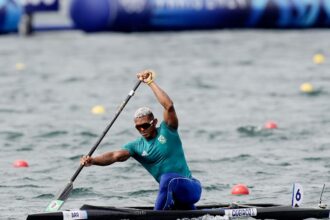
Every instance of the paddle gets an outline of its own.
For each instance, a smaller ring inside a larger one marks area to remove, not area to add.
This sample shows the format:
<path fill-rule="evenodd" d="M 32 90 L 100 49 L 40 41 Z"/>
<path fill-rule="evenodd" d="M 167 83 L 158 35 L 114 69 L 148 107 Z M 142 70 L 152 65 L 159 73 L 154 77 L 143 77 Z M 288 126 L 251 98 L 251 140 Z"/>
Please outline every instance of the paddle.
<path fill-rule="evenodd" d="M 58 211 L 64 203 L 69 196 L 69 195 L 73 188 L 73 183 L 83 168 L 85 166 L 81 164 L 61 193 L 56 196 L 56 199 L 52 200 L 49 204 L 46 209 L 46 211 Z M 129 93 L 127 97 L 124 101 L 120 106 L 115 116 L 110 123 L 106 128 L 103 133 L 99 138 L 87 155 L 90 156 L 92 155 L 103 139 L 118 117 L 121 112 L 124 108 L 130 99 L 135 93 L 135 92 L 141 83 L 142 81 L 139 80 L 134 87 Z"/>

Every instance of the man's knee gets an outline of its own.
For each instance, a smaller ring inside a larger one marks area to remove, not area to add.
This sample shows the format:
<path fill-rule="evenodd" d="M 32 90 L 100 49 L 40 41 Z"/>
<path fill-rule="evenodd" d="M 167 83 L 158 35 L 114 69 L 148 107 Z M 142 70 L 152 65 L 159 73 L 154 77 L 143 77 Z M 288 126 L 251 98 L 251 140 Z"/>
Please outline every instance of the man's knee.
<path fill-rule="evenodd" d="M 172 180 L 169 186 L 169 189 L 172 188 L 173 195 L 176 202 L 183 204 L 193 204 L 199 201 L 199 200 L 201 196 L 201 192 L 202 190 L 199 181 L 185 178 L 178 178 Z"/>

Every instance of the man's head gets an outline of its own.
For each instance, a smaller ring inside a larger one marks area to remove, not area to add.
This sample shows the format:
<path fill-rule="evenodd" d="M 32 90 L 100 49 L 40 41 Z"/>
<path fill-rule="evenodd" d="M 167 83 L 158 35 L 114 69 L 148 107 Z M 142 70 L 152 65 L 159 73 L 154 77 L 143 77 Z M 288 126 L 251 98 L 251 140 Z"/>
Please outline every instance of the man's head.
<path fill-rule="evenodd" d="M 156 126 L 157 122 L 157 120 L 154 116 L 150 108 L 146 107 L 142 107 L 138 109 L 137 109 L 134 115 L 134 119 L 135 125 L 136 128 L 139 132 L 144 138 L 149 139 L 154 138 L 157 134 Z"/>

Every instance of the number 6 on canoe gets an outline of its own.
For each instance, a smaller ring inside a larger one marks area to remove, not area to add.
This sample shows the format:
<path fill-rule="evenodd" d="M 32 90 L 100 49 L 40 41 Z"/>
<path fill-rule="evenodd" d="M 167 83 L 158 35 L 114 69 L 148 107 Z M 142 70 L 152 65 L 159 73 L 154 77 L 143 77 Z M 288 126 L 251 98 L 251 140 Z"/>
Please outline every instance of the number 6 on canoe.
<path fill-rule="evenodd" d="M 83 168 L 85 166 L 81 165 L 79 167 L 70 180 L 62 192 L 56 196 L 56 198 L 50 202 L 46 209 L 46 211 L 58 211 L 64 203 L 69 196 L 73 188 L 73 183 Z M 110 123 L 106 128 L 95 144 L 87 155 L 92 157 L 92 155 L 103 139 L 118 117 L 121 112 L 124 108 L 130 99 L 135 93 L 135 92 L 141 83 L 143 81 L 138 81 L 134 87 L 129 93 L 127 97 L 121 105 L 117 112 L 115 116 Z"/>

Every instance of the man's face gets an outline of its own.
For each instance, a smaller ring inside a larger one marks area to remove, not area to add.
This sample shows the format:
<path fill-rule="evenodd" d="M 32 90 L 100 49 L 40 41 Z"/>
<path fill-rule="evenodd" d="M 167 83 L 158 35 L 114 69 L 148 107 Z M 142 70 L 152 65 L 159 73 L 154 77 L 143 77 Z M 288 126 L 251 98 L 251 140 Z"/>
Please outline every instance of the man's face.
<path fill-rule="evenodd" d="M 153 138 L 153 134 L 155 133 L 156 129 L 157 119 L 152 118 L 154 117 L 146 116 L 142 116 L 144 117 L 137 118 L 134 120 L 136 129 L 137 129 L 142 136 L 147 139 Z"/>

